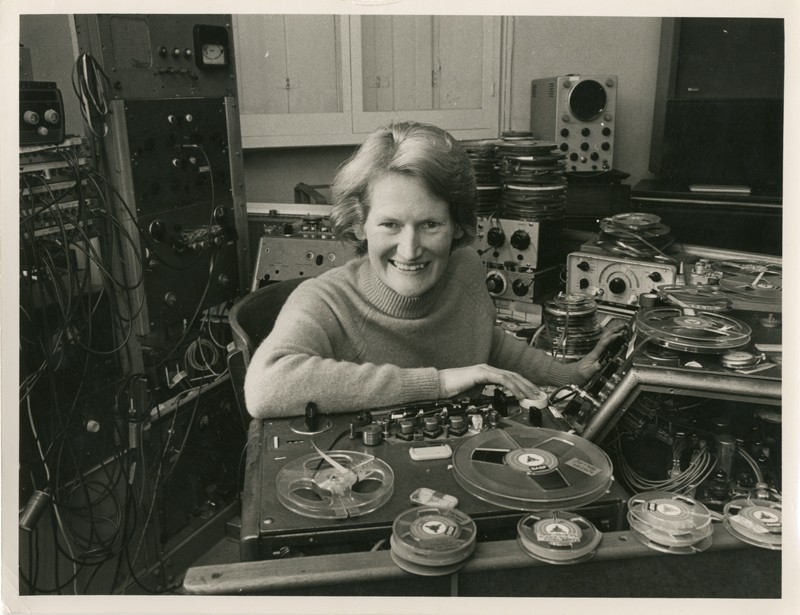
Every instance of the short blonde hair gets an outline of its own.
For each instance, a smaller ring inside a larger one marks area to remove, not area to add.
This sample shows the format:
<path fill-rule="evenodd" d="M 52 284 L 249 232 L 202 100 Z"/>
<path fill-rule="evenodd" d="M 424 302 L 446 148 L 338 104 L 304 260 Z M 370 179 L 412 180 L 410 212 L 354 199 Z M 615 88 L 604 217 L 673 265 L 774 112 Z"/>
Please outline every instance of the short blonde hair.
<path fill-rule="evenodd" d="M 472 164 L 460 143 L 446 131 L 433 125 L 409 121 L 394 123 L 371 134 L 351 157 L 340 168 L 331 187 L 333 206 L 331 217 L 333 230 L 339 239 L 353 245 L 360 255 L 367 251 L 366 241 L 356 238 L 355 227 L 364 224 L 369 210 L 369 188 L 375 180 L 389 172 L 399 173 L 421 179 L 433 195 L 447 203 L 453 221 L 460 233 L 456 232 L 452 248 L 472 243 L 476 233 L 477 192 Z"/>

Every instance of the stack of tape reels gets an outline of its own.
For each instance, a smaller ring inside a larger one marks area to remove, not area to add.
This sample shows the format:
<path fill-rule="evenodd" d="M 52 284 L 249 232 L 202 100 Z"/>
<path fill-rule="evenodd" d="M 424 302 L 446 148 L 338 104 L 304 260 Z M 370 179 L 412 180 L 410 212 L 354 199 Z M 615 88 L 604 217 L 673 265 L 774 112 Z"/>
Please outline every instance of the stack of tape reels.
<path fill-rule="evenodd" d="M 636 495 L 629 500 L 627 516 L 633 536 L 647 547 L 660 552 L 683 555 L 701 552 L 709 548 L 713 539 L 712 514 L 703 504 L 687 496 L 665 491 L 651 491 Z"/>
<path fill-rule="evenodd" d="M 474 552 L 476 544 L 477 530 L 475 523 L 468 515 L 454 508 L 420 507 L 407 510 L 395 519 L 390 540 L 392 560 L 402 569 L 412 573 L 427 576 L 436 576 L 449 574 L 460 569 Z"/>

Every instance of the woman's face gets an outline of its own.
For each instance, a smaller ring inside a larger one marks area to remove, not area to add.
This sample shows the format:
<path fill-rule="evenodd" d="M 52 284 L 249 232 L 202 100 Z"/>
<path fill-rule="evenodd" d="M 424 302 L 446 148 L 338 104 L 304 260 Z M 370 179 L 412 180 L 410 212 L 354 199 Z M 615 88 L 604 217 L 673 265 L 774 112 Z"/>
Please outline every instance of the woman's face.
<path fill-rule="evenodd" d="M 453 239 L 461 235 L 450 215 L 448 204 L 431 193 L 421 179 L 397 173 L 388 173 L 375 180 L 370 187 L 369 211 L 364 225 L 355 228 L 357 238 L 367 241 L 367 251 L 372 267 L 382 281 L 390 288 L 402 296 L 413 297 L 421 295 L 432 288 L 441 277 L 447 266 Z"/>

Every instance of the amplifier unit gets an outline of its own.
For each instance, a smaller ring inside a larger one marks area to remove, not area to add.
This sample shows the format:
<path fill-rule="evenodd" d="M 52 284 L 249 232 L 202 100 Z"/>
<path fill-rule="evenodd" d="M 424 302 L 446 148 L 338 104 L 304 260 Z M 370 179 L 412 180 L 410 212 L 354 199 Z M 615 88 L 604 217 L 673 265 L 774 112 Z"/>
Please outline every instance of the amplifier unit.
<path fill-rule="evenodd" d="M 617 75 L 594 76 L 567 75 L 533 80 L 531 98 L 531 128 L 534 138 L 553 140 L 567 156 L 567 172 L 608 171 L 613 167 L 614 137 L 616 130 Z"/>
<path fill-rule="evenodd" d="M 19 81 L 19 114 L 20 146 L 33 145 L 56 144 L 61 143 L 64 139 L 65 134 L 64 125 L 64 109 L 61 93 L 54 82 Z"/>
<path fill-rule="evenodd" d="M 558 264 L 561 251 L 561 221 L 534 221 L 506 219 L 491 216 L 478 218 L 478 233 L 474 245 L 485 262 L 505 265 L 511 264 L 518 267 L 533 269 L 547 268 Z"/>
<path fill-rule="evenodd" d="M 567 255 L 567 292 L 582 292 L 590 294 L 599 302 L 623 305 L 637 305 L 640 294 L 654 291 L 660 285 L 676 284 L 677 269 L 674 264 L 643 260 L 621 258 L 616 256 L 583 252 L 576 252 Z"/>

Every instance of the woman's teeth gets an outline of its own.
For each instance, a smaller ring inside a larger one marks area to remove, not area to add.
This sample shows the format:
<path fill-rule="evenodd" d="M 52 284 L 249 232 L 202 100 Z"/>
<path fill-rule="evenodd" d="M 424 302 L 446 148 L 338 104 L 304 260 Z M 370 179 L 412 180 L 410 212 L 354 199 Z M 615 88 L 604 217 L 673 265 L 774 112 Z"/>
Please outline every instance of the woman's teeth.
<path fill-rule="evenodd" d="M 428 263 L 410 264 L 400 263 L 396 261 L 390 261 L 393 266 L 398 269 L 402 271 L 417 271 L 422 269 L 426 267 Z"/>

